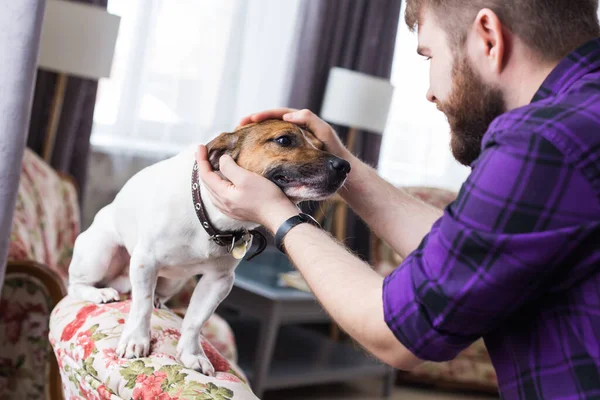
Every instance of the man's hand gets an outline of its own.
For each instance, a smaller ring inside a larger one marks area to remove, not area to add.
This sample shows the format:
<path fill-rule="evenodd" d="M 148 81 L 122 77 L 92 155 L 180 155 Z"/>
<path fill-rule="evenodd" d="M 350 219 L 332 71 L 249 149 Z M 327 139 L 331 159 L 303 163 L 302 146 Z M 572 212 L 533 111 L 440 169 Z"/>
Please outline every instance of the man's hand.
<path fill-rule="evenodd" d="M 279 119 L 305 127 L 309 130 L 320 140 L 324 143 L 327 151 L 352 163 L 351 159 L 351 154 L 345 147 L 332 127 L 308 109 L 299 110 L 288 108 L 279 108 L 261 112 L 245 117 L 240 121 L 239 126 L 243 126 L 252 123 L 257 123 L 269 119 Z"/>
<path fill-rule="evenodd" d="M 344 187 L 338 192 L 354 211 L 366 222 L 376 235 L 384 240 L 399 254 L 404 257 L 417 248 L 423 238 L 430 230 L 433 223 L 442 215 L 442 211 L 427 205 L 395 187 L 380 177 L 376 171 L 362 162 L 349 151 L 344 146 L 331 126 L 308 110 L 299 110 L 288 108 L 278 108 L 257 113 L 243 118 L 240 122 L 240 126 L 263 121 L 269 119 L 282 119 L 305 127 L 326 145 L 326 150 L 350 162 L 352 168 Z"/>
<path fill-rule="evenodd" d="M 199 176 L 208 191 L 215 206 L 225 214 L 237 220 L 255 222 L 263 226 L 274 233 L 283 222 L 289 218 L 298 214 L 298 209 L 275 184 L 256 174 L 239 167 L 231 157 L 226 155 L 220 158 L 220 171 L 229 181 L 223 179 L 220 175 L 213 171 L 208 159 L 206 146 L 200 145 L 196 154 Z"/>

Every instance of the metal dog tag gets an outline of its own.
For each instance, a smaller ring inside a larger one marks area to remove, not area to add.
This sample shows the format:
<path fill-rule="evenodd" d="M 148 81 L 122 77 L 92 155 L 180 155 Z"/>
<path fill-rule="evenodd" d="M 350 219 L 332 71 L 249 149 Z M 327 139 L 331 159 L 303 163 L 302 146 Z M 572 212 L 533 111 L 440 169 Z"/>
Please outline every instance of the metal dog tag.
<path fill-rule="evenodd" d="M 236 243 L 231 252 L 232 255 L 235 259 L 240 260 L 245 256 L 249 249 L 251 245 L 252 240 L 252 236 L 251 235 L 246 233 L 241 240 L 237 243 Z"/>

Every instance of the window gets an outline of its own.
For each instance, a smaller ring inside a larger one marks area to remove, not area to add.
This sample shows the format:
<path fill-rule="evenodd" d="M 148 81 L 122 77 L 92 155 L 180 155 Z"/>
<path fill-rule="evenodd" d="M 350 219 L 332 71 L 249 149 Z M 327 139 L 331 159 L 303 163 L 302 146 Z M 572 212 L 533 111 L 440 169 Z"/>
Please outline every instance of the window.
<path fill-rule="evenodd" d="M 386 179 L 398 186 L 430 186 L 458 190 L 471 170 L 459 164 L 452 156 L 449 145 L 450 141 L 449 127 L 444 115 L 435 106 L 426 100 L 426 95 L 429 85 L 429 62 L 416 53 L 417 43 L 417 34 L 410 32 L 404 21 L 404 2 L 403 4 L 396 42 L 391 80 L 395 87 L 395 91 L 386 128 L 383 139 L 379 163 L 379 172 Z"/>
<path fill-rule="evenodd" d="M 176 153 L 187 145 L 205 142 L 222 132 L 232 130 L 242 116 L 260 109 L 277 107 L 285 103 L 295 47 L 294 43 L 300 0 L 284 1 L 268 0 L 109 0 L 108 11 L 122 17 L 111 78 L 100 81 L 91 142 L 95 146 L 165 154 Z"/>

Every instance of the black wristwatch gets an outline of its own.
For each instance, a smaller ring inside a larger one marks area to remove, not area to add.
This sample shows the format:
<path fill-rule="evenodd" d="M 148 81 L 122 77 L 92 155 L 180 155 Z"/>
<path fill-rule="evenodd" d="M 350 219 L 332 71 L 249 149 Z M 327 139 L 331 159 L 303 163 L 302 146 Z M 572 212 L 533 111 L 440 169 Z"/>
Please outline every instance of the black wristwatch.
<path fill-rule="evenodd" d="M 320 224 L 311 216 L 305 213 L 301 213 L 297 215 L 290 218 L 283 223 L 277 231 L 275 235 L 275 245 L 281 252 L 286 253 L 283 245 L 283 241 L 288 232 L 293 228 L 298 225 L 304 223 L 309 223 L 320 228 L 321 228 Z"/>

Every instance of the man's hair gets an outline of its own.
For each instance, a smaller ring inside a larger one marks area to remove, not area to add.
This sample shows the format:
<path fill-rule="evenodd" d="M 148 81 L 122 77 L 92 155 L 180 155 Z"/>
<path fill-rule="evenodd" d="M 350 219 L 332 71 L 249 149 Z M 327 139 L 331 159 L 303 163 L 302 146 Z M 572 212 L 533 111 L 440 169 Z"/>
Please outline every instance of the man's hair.
<path fill-rule="evenodd" d="M 410 29 L 414 31 L 417 27 L 424 7 L 428 7 L 446 32 L 453 47 L 460 46 L 465 42 L 468 30 L 481 9 L 488 8 L 493 11 L 507 28 L 543 59 L 548 60 L 559 60 L 588 40 L 600 36 L 600 29 L 598 21 L 598 0 L 407 0 L 405 20 Z"/>

